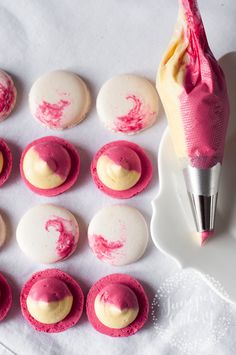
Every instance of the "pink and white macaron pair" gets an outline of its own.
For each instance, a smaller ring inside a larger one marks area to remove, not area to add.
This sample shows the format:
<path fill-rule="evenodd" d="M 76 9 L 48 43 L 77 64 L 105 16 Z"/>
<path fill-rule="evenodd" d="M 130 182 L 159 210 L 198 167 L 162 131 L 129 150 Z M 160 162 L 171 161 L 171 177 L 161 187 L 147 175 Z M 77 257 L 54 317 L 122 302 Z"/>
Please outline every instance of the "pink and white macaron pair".
<path fill-rule="evenodd" d="M 23 315 L 30 324 L 38 331 L 52 333 L 60 332 L 64 331 L 78 323 L 83 311 L 84 301 L 84 295 L 78 283 L 70 275 L 57 269 L 49 269 L 35 273 L 23 287 L 21 293 L 21 307 Z M 132 335 L 142 328 L 148 318 L 149 308 L 149 304 L 147 296 L 143 288 L 139 282 L 128 275 L 122 274 L 112 274 L 101 279 L 92 286 L 88 294 L 86 305 L 87 315 L 90 322 L 97 331 L 110 336 L 119 337 L 124 337 Z"/>
<path fill-rule="evenodd" d="M 97 109 L 98 115 L 105 127 L 115 132 L 130 134 L 134 134 L 148 128 L 155 122 L 159 109 L 159 99 L 155 88 L 148 80 L 141 76 L 129 74 L 125 74 L 116 76 L 107 81 L 101 88 L 97 97 Z M 64 70 L 56 70 L 45 74 L 36 80 L 31 89 L 29 95 L 29 102 L 30 110 L 34 118 L 43 125 L 52 129 L 63 129 L 73 127 L 82 121 L 85 117 L 90 107 L 91 101 L 89 90 L 84 80 L 74 73 Z"/>

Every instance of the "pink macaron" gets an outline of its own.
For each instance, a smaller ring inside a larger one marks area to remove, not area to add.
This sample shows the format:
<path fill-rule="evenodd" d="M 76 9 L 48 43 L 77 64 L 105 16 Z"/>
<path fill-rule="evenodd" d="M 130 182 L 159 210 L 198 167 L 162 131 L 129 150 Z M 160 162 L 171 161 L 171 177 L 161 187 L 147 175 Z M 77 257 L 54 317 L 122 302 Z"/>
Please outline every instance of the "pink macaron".
<path fill-rule="evenodd" d="M 78 179 L 80 168 L 80 158 L 77 149 L 68 141 L 58 137 L 52 136 L 45 136 L 47 137 L 39 138 L 27 145 L 22 154 L 20 164 L 20 169 L 22 178 L 26 185 L 34 192 L 40 195 L 49 196 L 55 196 L 63 193 L 72 187 Z"/>
<path fill-rule="evenodd" d="M 15 105 L 17 93 L 16 90 L 14 83 L 12 79 L 7 73 L 2 70 L 0 70 L 0 122 L 7 118 L 9 116 L 13 109 Z"/>
<path fill-rule="evenodd" d="M 146 188 L 152 178 L 153 170 L 152 163 L 144 150 L 138 144 L 123 140 L 109 142 L 101 148 L 99 150 L 94 157 L 91 164 L 91 171 L 92 177 L 97 187 L 106 194 L 112 197 L 122 199 L 128 199 L 139 193 Z"/>
<path fill-rule="evenodd" d="M 12 305 L 12 292 L 11 288 L 8 283 L 4 276 L 0 273 L 0 321 L 4 319 L 7 315 Z"/>
<path fill-rule="evenodd" d="M 126 337 L 134 334 L 143 327 L 148 318 L 149 312 L 149 302 L 145 291 L 142 285 L 137 280 L 126 274 L 111 274 L 97 281 L 91 288 L 87 296 L 86 309 L 88 320 L 97 331 L 106 335 L 114 337 Z M 109 322 L 107 318 L 108 314 L 116 317 L 115 322 L 121 321 L 122 313 L 124 311 L 122 322 L 126 322 L 128 317 L 132 316 L 135 311 L 135 316 L 131 320 L 130 324 L 123 327 L 119 326 L 114 327 L 108 326 Z M 101 314 L 105 317 L 104 321 L 101 321 Z"/>
<path fill-rule="evenodd" d="M 58 269 L 45 269 L 47 270 L 40 271 L 32 275 L 22 288 L 20 299 L 22 313 L 25 318 L 36 330 L 40 332 L 55 333 L 64 331 L 73 326 L 78 322 L 82 314 L 84 305 L 84 295 L 77 281 L 68 274 Z M 35 314 L 39 313 L 39 317 L 56 317 L 59 319 L 55 324 L 52 319 L 46 323 L 39 321 Z M 56 311 L 61 312 L 67 307 L 68 312 L 63 314 L 66 316 L 62 319 L 58 318 Z M 68 304 L 65 300 L 70 301 L 71 308 L 68 308 Z M 49 308 L 51 304 L 53 308 Z M 42 302 L 45 305 L 42 307 Z"/>
<path fill-rule="evenodd" d="M 7 144 L 4 140 L 0 138 L 0 186 L 2 186 L 8 179 L 11 173 L 12 169 L 13 159 L 12 154 Z"/>

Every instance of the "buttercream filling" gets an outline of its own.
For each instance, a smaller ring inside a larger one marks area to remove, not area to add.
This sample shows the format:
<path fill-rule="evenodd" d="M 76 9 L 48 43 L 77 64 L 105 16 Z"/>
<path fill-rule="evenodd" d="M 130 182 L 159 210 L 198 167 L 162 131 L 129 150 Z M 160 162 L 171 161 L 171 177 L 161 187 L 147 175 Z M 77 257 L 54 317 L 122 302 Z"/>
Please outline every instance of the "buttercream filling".
<path fill-rule="evenodd" d="M 139 307 L 137 298 L 135 294 L 128 286 L 121 284 L 112 284 L 103 288 L 98 294 L 95 299 L 94 307 L 96 315 L 101 323 L 110 328 L 118 329 L 122 329 L 126 327 L 130 324 L 136 319 L 139 312 Z"/>
<path fill-rule="evenodd" d="M 65 148 L 60 145 L 61 144 L 50 142 L 52 143 L 45 143 L 39 144 L 30 148 L 27 152 L 24 157 L 23 164 L 23 168 L 24 174 L 27 180 L 34 186 L 38 188 L 45 189 L 50 189 L 55 188 L 63 184 L 66 180 L 69 174 L 71 167 L 71 160 L 69 155 Z"/>
<path fill-rule="evenodd" d="M 31 289 L 29 293 L 26 301 L 28 310 L 32 317 L 38 321 L 45 324 L 54 324 L 65 319 L 70 312 L 72 307 L 73 301 L 73 297 L 71 293 L 66 284 L 62 281 L 55 278 L 47 278 L 39 281 L 34 284 Z"/>

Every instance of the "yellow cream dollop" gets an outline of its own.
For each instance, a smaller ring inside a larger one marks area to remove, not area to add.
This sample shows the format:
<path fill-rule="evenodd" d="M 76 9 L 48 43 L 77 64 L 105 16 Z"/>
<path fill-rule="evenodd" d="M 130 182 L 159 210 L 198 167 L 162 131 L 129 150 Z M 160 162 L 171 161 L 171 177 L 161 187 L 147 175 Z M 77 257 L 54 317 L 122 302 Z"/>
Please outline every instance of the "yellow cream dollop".
<path fill-rule="evenodd" d="M 3 169 L 3 165 L 4 161 L 2 152 L 0 152 L 0 173 L 1 173 Z"/>
<path fill-rule="evenodd" d="M 139 312 L 139 308 L 128 308 L 120 309 L 109 303 L 106 303 L 102 302 L 99 295 L 95 298 L 95 300 L 94 307 L 96 315 L 100 322 L 106 326 L 110 328 L 119 329 L 125 328 L 135 320 Z"/>
<path fill-rule="evenodd" d="M 48 302 L 40 301 L 36 301 L 29 297 L 27 299 L 27 307 L 29 312 L 33 318 L 42 323 L 47 324 L 54 324 L 58 322 L 63 320 L 70 312 L 71 308 L 72 308 L 73 298 L 72 296 L 68 296 L 63 299 L 59 301 Z"/>
<path fill-rule="evenodd" d="M 23 168 L 24 174 L 27 180 L 34 186 L 38 188 L 44 189 L 48 189 L 55 188 L 61 185 L 66 179 L 53 172 L 49 167 L 46 161 L 44 161 L 40 158 L 38 154 L 32 146 L 27 152 L 24 158 L 23 163 Z"/>
<path fill-rule="evenodd" d="M 98 158 L 97 164 L 97 173 L 99 178 L 104 185 L 113 190 L 120 191 L 127 190 L 134 186 L 140 179 L 141 173 L 137 172 L 138 171 L 124 169 L 122 166 L 118 165 L 112 161 L 109 157 L 103 155 Z"/>

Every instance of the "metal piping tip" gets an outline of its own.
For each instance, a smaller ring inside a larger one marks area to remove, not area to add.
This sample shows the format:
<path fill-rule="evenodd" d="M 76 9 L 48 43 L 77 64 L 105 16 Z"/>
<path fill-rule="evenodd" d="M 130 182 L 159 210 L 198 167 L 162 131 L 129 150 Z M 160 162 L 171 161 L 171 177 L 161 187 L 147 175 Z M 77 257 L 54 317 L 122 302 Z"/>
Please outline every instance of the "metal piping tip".
<path fill-rule="evenodd" d="M 196 226 L 197 231 L 200 235 L 201 245 L 212 235 L 214 230 L 217 201 L 219 184 L 221 166 L 220 162 L 211 168 L 207 169 L 200 169 L 194 168 L 190 166 L 184 169 L 184 176 L 190 202 Z"/>
<path fill-rule="evenodd" d="M 188 192 L 189 197 L 192 210 L 195 221 L 196 227 L 198 232 L 203 232 L 210 231 L 214 229 L 215 219 L 215 215 L 217 202 L 217 198 L 218 194 L 212 195 L 211 196 L 197 195 Z"/>

